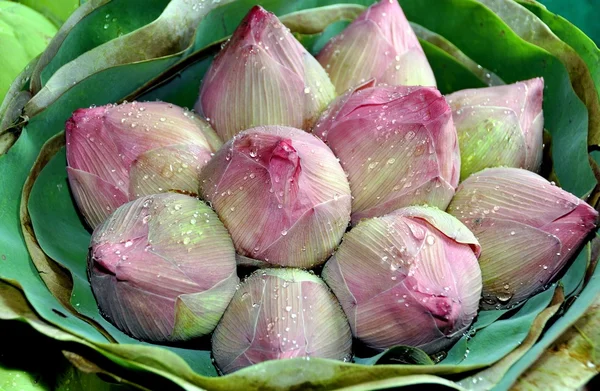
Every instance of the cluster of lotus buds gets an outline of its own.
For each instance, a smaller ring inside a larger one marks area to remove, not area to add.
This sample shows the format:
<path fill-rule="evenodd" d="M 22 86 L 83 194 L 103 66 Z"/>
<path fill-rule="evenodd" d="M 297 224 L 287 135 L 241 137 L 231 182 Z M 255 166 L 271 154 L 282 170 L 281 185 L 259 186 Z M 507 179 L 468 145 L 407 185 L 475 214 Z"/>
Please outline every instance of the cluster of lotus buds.
<path fill-rule="evenodd" d="M 524 302 L 554 281 L 596 225 L 598 213 L 585 202 L 539 176 L 543 147 L 543 80 L 538 78 L 513 84 L 441 94 L 421 46 L 396 0 L 383 0 L 369 8 L 313 57 L 273 14 L 254 6 L 208 69 L 201 85 L 195 112 L 162 102 L 136 102 L 76 110 L 66 124 L 67 172 L 74 199 L 93 232 L 88 261 L 89 279 L 102 314 L 122 331 L 136 338 L 156 342 L 186 341 L 211 334 L 214 359 L 221 372 L 228 373 L 265 360 L 304 357 L 352 360 L 352 337 L 378 352 L 400 344 L 417 347 L 431 354 L 447 349 L 470 328 L 480 309 L 509 308 Z M 261 268 L 246 276 L 248 265 Z"/>

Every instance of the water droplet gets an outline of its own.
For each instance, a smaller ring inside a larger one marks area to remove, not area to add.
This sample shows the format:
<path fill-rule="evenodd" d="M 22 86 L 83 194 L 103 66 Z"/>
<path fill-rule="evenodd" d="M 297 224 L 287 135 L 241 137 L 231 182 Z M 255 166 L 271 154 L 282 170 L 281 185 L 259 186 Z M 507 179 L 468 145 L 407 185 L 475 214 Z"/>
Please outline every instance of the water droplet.
<path fill-rule="evenodd" d="M 281 235 L 284 236 L 286 236 L 288 232 L 288 231 L 284 229 L 284 230 L 281 231 Z"/>
<path fill-rule="evenodd" d="M 286 312 L 290 312 L 292 310 L 292 306 L 286 306 L 285 309 Z"/>
<path fill-rule="evenodd" d="M 513 293 L 507 292 L 505 293 L 500 293 L 496 295 L 496 297 L 500 302 L 505 303 L 509 301 L 513 296 Z"/>

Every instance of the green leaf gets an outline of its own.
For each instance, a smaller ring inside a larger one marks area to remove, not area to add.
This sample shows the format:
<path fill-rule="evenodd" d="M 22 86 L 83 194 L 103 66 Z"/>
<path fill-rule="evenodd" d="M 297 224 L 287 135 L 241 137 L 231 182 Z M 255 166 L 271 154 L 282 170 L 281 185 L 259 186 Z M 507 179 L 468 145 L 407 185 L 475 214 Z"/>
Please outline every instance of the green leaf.
<path fill-rule="evenodd" d="M 145 101 L 163 100 L 183 107 L 192 108 L 197 100 L 199 95 L 199 87 L 203 77 L 213 60 L 216 50 L 202 50 L 186 58 L 184 66 L 179 63 L 168 69 L 151 82 L 147 88 L 142 88 L 126 98 L 130 102 L 134 100 Z"/>
<path fill-rule="evenodd" d="M 36 65 L 39 60 L 39 56 L 31 61 L 15 79 L 12 83 L 0 107 L 0 155 L 3 155 L 14 143 L 18 137 L 20 129 L 20 124 L 22 109 L 32 96 L 26 88 Z"/>
<path fill-rule="evenodd" d="M 318 34 L 306 35 L 301 35 L 299 33 L 296 37 L 307 49 L 311 53 L 315 55 L 322 50 L 329 40 L 343 31 L 351 22 L 346 20 L 342 20 L 333 23 L 328 26 L 324 29 L 322 33 Z"/>
<path fill-rule="evenodd" d="M 568 390 L 573 389 L 585 389 L 585 385 L 595 376 L 599 373 L 600 361 L 600 297 L 599 295 L 594 304 L 565 332 L 561 335 L 551 347 L 545 350 L 539 358 L 516 382 L 511 389 L 520 390 L 539 388 Z M 503 386 L 509 383 L 504 381 Z"/>
<path fill-rule="evenodd" d="M 426 41 L 444 51 L 454 58 L 472 73 L 476 75 L 485 85 L 490 86 L 505 84 L 499 77 L 489 70 L 482 67 L 476 63 L 445 38 L 415 23 L 410 23 L 413 30 L 417 36 L 422 41 Z"/>
<path fill-rule="evenodd" d="M 36 10 L 53 22 L 59 28 L 65 20 L 79 7 L 79 0 L 73 0 L 19 0 L 19 2 L 30 7 L 31 8 Z"/>
<path fill-rule="evenodd" d="M 32 95 L 36 94 L 41 88 L 41 72 L 54 57 L 62 44 L 64 40 L 72 29 L 96 8 L 111 0 L 94 0 L 88 2 L 77 9 L 60 28 L 40 57 L 31 78 L 30 89 Z"/>
<path fill-rule="evenodd" d="M 587 269 L 590 263 L 591 251 L 591 245 L 587 244 L 579 253 L 567 270 L 565 274 L 560 280 L 564 288 L 564 293 L 567 298 L 577 294 L 582 286 Z"/>
<path fill-rule="evenodd" d="M 560 15 L 556 15 L 547 10 L 544 6 L 534 0 L 517 0 L 520 4 L 528 9 L 544 22 L 560 39 L 577 51 L 583 60 L 587 65 L 594 80 L 597 92 L 600 96 L 600 51 L 594 41 L 586 35 L 578 28 Z"/>
<path fill-rule="evenodd" d="M 586 105 L 589 114 L 588 139 L 589 144 L 600 144 L 600 101 L 592 75 L 586 64 L 575 50 L 557 37 L 548 26 L 532 13 L 524 7 L 512 0 L 479 0 L 493 11 L 523 39 L 546 50 L 560 60 L 567 69 L 573 87 L 578 96 Z"/>
<path fill-rule="evenodd" d="M 600 44 L 600 25 L 598 25 L 595 13 L 597 10 L 598 0 L 588 0 L 581 2 L 573 3 L 569 0 L 540 0 L 539 3 L 541 3 L 551 11 L 558 15 L 561 15 L 575 25 L 580 29 L 595 42 Z"/>
<path fill-rule="evenodd" d="M 438 88 L 442 94 L 446 94 L 463 89 L 484 87 L 487 85 L 465 66 L 445 51 L 427 41 L 420 40 L 421 45 L 425 53 L 435 75 Z"/>
<path fill-rule="evenodd" d="M 41 53 L 57 30 L 55 26 L 42 15 L 26 6 L 21 4 L 4 1 L 0 1 L 0 52 L 2 56 L 0 63 L 0 100 L 3 100 L 13 81 L 30 61 Z"/>
<path fill-rule="evenodd" d="M 588 193 L 595 185 L 594 177 L 587 159 L 587 111 L 584 104 L 579 100 L 572 88 L 567 70 L 559 60 L 542 49 L 527 42 L 514 33 L 500 18 L 482 4 L 472 0 L 399 0 L 408 19 L 419 24 L 449 40 L 464 53 L 480 65 L 491 70 L 508 83 L 540 76 L 544 77 L 546 86 L 544 100 L 545 126 L 552 135 L 552 155 L 555 171 L 561 186 L 566 190 L 580 196 Z"/>
<path fill-rule="evenodd" d="M 531 298 L 521 307 L 513 313 L 502 311 L 494 311 L 488 316 L 485 311 L 480 312 L 478 319 L 474 325 L 475 333 L 469 333 L 450 349 L 447 356 L 440 364 L 465 365 L 490 365 L 503 357 L 522 343 L 537 315 L 547 307 L 554 293 L 555 285 L 553 287 Z M 481 327 L 503 312 L 510 315 Z"/>
<path fill-rule="evenodd" d="M 434 363 L 426 353 L 420 349 L 408 346 L 395 346 L 374 356 L 367 358 L 359 358 L 355 357 L 354 361 L 359 364 L 367 365 L 384 364 L 400 364 L 423 365 L 434 365 Z"/>
<path fill-rule="evenodd" d="M 540 312 L 534 321 L 527 336 L 519 346 L 505 356 L 491 367 L 477 373 L 461 380 L 459 384 L 466 388 L 471 390 L 486 391 L 492 389 L 503 377 L 510 367 L 530 349 L 536 342 L 542 333 L 545 326 L 551 317 L 555 315 L 564 300 L 563 290 L 560 288 L 555 290 L 553 299 L 549 307 Z"/>
<path fill-rule="evenodd" d="M 567 310 L 546 332 L 540 341 L 535 345 L 509 370 L 504 378 L 499 384 L 500 389 L 508 389 L 515 379 L 534 363 L 547 348 L 562 334 L 579 319 L 581 318 L 600 295 L 600 268 L 596 267 L 594 272 L 591 278 L 578 297 Z"/>
<path fill-rule="evenodd" d="M 352 21 L 364 11 L 367 7 L 357 4 L 336 4 L 334 5 L 307 9 L 294 12 L 284 15 L 279 20 L 293 32 L 301 34 L 317 34 L 323 32 L 327 26 L 335 22 L 342 20 Z"/>
<path fill-rule="evenodd" d="M 77 15 L 71 16 L 78 22 L 69 29 L 50 61 L 45 64 L 40 76 L 41 86 L 45 85 L 52 75 L 64 65 L 93 49 L 120 36 L 131 32 L 150 23 L 160 15 L 169 1 L 165 0 L 97 0 L 86 3 L 87 12 L 81 20 Z M 142 7 L 145 12 L 138 12 Z M 70 25 L 71 20 L 66 22 Z"/>

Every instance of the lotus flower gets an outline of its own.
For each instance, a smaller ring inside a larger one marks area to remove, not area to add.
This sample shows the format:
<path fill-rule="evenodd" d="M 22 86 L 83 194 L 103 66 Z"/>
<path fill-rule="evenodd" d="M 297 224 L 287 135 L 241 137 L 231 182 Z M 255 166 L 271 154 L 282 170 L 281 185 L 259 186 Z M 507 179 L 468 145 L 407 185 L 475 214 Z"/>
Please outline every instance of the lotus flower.
<path fill-rule="evenodd" d="M 339 95 L 350 89 L 374 77 L 379 84 L 396 85 L 409 85 L 436 86 L 436 81 L 430 66 L 417 38 L 398 3 L 397 0 L 382 0 L 370 7 L 363 13 L 339 35 L 330 40 L 317 56 L 318 60 L 328 73 Z"/>
<path fill-rule="evenodd" d="M 141 196 L 174 190 L 193 194 L 197 192 L 199 172 L 222 143 L 207 123 L 190 112 L 170 104 L 159 102 L 133 103 L 76 110 L 66 124 L 67 171 L 72 192 L 79 208 L 89 225 L 94 228 L 119 206 Z"/>
<path fill-rule="evenodd" d="M 504 166 L 523 168 L 533 171 L 539 171 L 542 162 L 543 140 L 543 117 L 542 106 L 544 82 L 541 77 L 508 85 L 458 91 L 445 97 L 453 111 L 453 118 L 457 130 L 461 154 L 461 181 L 470 175 L 485 168 Z"/>
<path fill-rule="evenodd" d="M 294 128 L 274 126 L 266 126 L 247 130 L 225 144 L 222 148 L 202 171 L 200 177 L 200 194 L 210 202 L 231 234 L 237 251 L 243 256 L 265 261 L 275 265 L 309 268 L 324 262 L 335 249 L 347 227 L 350 217 L 350 189 L 344 173 L 336 158 L 323 142 L 310 134 Z"/>
<path fill-rule="evenodd" d="M 322 275 L 340 302 L 349 320 L 353 335 L 373 349 L 382 350 L 395 345 L 405 345 L 418 347 L 431 354 L 446 348 L 461 337 L 476 315 L 481 291 L 481 274 L 477 261 L 480 249 L 478 242 L 470 231 L 455 218 L 433 207 L 407 207 L 381 217 L 363 220 L 347 234 L 335 255 L 326 263 Z"/>
<path fill-rule="evenodd" d="M 299 357 L 336 359 L 346 361 L 350 359 L 352 338 L 348 322 L 337 300 L 322 280 L 313 274 L 296 269 L 266 269 L 257 271 L 248 277 L 240 286 L 213 334 L 212 343 L 213 354 L 216 364 L 223 373 L 230 373 L 247 366 L 267 360 Z"/>
<path fill-rule="evenodd" d="M 453 195 L 459 179 L 460 161 L 456 131 L 453 124 L 450 109 L 438 90 L 428 87 L 366 87 L 346 93 L 336 100 L 315 125 L 314 133 L 326 142 L 340 160 L 342 166 L 347 173 L 353 197 L 352 210 L 352 223 L 364 218 L 383 215 L 405 206 L 421 204 L 427 204 L 445 209 Z"/>
<path fill-rule="evenodd" d="M 196 106 L 197 111 L 204 113 L 219 135 L 226 141 L 242 130 L 261 125 L 284 125 L 308 130 L 325 107 L 335 96 L 334 88 L 326 73 L 320 65 L 291 34 L 288 30 L 276 17 L 259 6 L 254 6 L 233 34 L 231 39 L 215 59 L 203 80 L 199 100 Z"/>
<path fill-rule="evenodd" d="M 459 186 L 448 211 L 470 228 L 482 246 L 482 252 L 479 260 L 483 278 L 483 308 L 504 308 L 513 306 L 537 293 L 555 278 L 578 248 L 589 232 L 594 229 L 598 213 L 586 203 L 536 174 L 523 169 L 511 168 L 491 168 L 472 175 Z"/>
<path fill-rule="evenodd" d="M 88 259 L 88 272 L 93 292 L 103 315 L 118 328 L 130 336 L 143 340 L 158 342 L 187 340 L 208 334 L 213 331 L 234 293 L 239 280 L 236 273 L 235 251 L 228 233 L 214 212 L 201 201 L 186 195 L 167 193 L 143 197 L 119 207 L 109 218 L 94 231 L 91 241 Z"/>

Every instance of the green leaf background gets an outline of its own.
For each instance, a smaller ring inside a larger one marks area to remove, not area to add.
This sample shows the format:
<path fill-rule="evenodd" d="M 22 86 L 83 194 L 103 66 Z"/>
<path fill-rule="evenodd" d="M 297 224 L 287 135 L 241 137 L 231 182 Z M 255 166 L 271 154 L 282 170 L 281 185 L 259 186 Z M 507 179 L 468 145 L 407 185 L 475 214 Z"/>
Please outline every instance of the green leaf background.
<path fill-rule="evenodd" d="M 83 367 L 89 359 L 96 365 L 93 370 L 151 388 L 160 382 L 185 389 L 281 389 L 287 387 L 369 389 L 426 383 L 458 389 L 463 388 L 439 376 L 453 374 L 453 380 L 468 376 L 460 373 L 490 366 L 520 345 L 532 332 L 536 319 L 544 325 L 548 319 L 543 316 L 559 284 L 569 306 L 560 307 L 561 316 L 551 323 L 539 341 L 521 355 L 494 387 L 504 390 L 537 359 L 540 353 L 583 314 L 600 291 L 597 269 L 587 284 L 583 283 L 587 268 L 595 261 L 591 243 L 585 246 L 558 282 L 512 311 L 482 311 L 472 328 L 435 366 L 418 351 L 397 347 L 377 356 L 357 358 L 357 364 L 320 360 L 263 363 L 218 379 L 207 346 L 161 347 L 136 341 L 122 334 L 100 316 L 86 277 L 86 254 L 90 236 L 77 214 L 66 180 L 64 149 L 60 147 L 60 135 L 45 147 L 45 142 L 61 132 L 66 120 L 76 108 L 110 103 L 124 99 L 163 100 L 187 107 L 194 106 L 201 80 L 221 43 L 235 28 L 249 8 L 258 3 L 279 15 L 342 3 L 369 5 L 373 1 L 303 0 L 293 2 L 239 0 L 219 5 L 202 18 L 190 45 L 153 58 L 153 53 L 140 53 L 140 58 L 125 62 L 108 61 L 106 67 L 84 70 L 76 84 L 45 90 L 46 98 L 36 107 L 12 148 L 0 158 L 0 257 L 1 299 L 0 318 L 29 323 L 35 330 L 78 351 L 69 357 Z M 591 40 L 563 19 L 557 18 L 538 4 L 528 0 L 520 3 L 547 25 L 558 38 L 551 42 L 571 48 L 570 57 L 560 57 L 517 34 L 493 11 L 475 0 L 400 0 L 408 19 L 431 32 L 420 39 L 443 93 L 490 84 L 485 72 L 476 72 L 477 65 L 492 72 L 498 80 L 506 83 L 542 75 L 546 83 L 544 107 L 546 126 L 552 137 L 553 174 L 562 187 L 582 197 L 590 193 L 597 183 L 588 160 L 588 109 L 573 88 L 574 73 L 568 69 L 569 61 L 584 63 L 582 71 L 592 76 L 593 86 L 585 86 L 598 92 L 598 50 Z M 43 88 L 66 65 L 92 52 L 102 62 L 106 53 L 118 53 L 124 40 L 138 39 L 145 26 L 160 17 L 168 2 L 164 0 L 143 0 L 144 12 L 139 12 L 141 0 L 92 1 L 91 10 L 54 45 L 55 54 L 31 82 Z M 19 222 L 21 190 L 41 150 L 44 158 L 32 173 L 34 181 L 27 205 L 36 242 L 45 254 L 42 262 L 63 266 L 74 290 L 65 304 L 51 294 L 31 260 Z M 322 14 L 327 22 L 316 31 L 298 33 L 298 37 L 313 53 L 348 23 L 347 14 L 330 7 L 311 11 Z M 138 374 L 148 372 L 155 375 L 146 379 Z M 338 11 L 338 17 L 324 17 Z M 10 376 L 18 374 L 8 368 Z"/>

